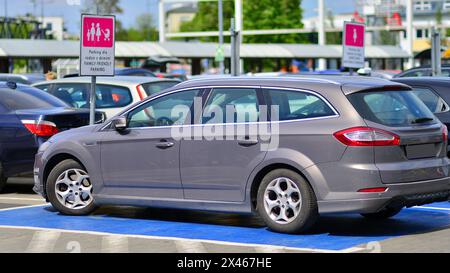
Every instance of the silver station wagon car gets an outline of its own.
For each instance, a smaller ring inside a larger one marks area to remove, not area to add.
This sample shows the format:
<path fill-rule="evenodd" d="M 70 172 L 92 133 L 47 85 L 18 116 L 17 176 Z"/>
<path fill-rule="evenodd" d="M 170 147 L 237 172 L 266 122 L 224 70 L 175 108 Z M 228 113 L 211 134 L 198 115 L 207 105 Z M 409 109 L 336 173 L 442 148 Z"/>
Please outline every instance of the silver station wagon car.
<path fill-rule="evenodd" d="M 59 134 L 53 137 L 40 148 L 35 161 L 35 191 L 44 196 L 61 213 L 71 215 L 91 214 L 98 205 L 107 204 L 128 205 L 243 213 L 258 213 L 272 231 L 288 233 L 304 232 L 313 226 L 319 214 L 343 212 L 359 213 L 366 217 L 380 219 L 392 217 L 406 207 L 448 200 L 450 195 L 449 160 L 447 156 L 447 129 L 406 85 L 374 78 L 336 76 L 328 79 L 312 78 L 232 78 L 202 79 L 185 82 L 130 107 L 102 125 L 84 127 Z"/>

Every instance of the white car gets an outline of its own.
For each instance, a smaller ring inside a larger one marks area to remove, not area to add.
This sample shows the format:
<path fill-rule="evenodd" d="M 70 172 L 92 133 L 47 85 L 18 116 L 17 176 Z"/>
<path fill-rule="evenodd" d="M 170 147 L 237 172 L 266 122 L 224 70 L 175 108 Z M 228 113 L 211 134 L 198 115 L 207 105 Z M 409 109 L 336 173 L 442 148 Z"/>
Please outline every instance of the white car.
<path fill-rule="evenodd" d="M 120 112 L 132 104 L 142 100 L 149 96 L 156 94 L 181 82 L 175 79 L 167 79 L 146 77 L 128 76 L 117 76 L 115 77 L 98 77 L 96 91 L 96 108 L 106 114 L 107 118 L 112 117 Z M 89 96 L 91 77 L 74 77 L 57 80 L 38 83 L 32 86 L 45 91 L 59 98 L 75 108 L 89 108 Z"/>

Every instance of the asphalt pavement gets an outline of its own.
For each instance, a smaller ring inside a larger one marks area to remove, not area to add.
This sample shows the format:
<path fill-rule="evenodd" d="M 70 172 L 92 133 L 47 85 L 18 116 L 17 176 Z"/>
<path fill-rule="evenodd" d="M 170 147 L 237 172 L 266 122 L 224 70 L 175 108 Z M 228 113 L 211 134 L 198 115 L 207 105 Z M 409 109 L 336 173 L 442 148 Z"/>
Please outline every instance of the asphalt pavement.
<path fill-rule="evenodd" d="M 421 252 L 450 253 L 450 204 L 444 203 L 406 210 L 397 217 L 383 222 L 372 222 L 356 215 L 334 215 L 321 217 L 317 226 L 309 234 L 295 235 L 278 234 L 267 230 L 257 216 L 252 216 L 131 207 L 102 207 L 93 215 L 86 217 L 69 217 L 60 215 L 39 196 L 33 193 L 31 178 L 10 179 L 5 191 L 0 194 L 0 252 L 7 253 L 47 252 L 52 253 L 130 253 L 268 253 L 341 252 L 371 252 L 375 253 L 390 252 L 408 253 Z"/>

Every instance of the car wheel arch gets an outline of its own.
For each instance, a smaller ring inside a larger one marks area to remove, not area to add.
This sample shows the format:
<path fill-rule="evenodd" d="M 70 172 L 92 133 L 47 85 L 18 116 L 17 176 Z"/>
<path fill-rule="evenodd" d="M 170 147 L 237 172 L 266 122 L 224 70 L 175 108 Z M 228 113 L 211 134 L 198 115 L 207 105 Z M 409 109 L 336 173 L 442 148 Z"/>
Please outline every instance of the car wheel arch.
<path fill-rule="evenodd" d="M 71 154 L 67 153 L 61 153 L 53 155 L 50 159 L 49 159 L 44 168 L 43 177 L 43 182 L 42 180 L 43 188 L 46 195 L 46 191 L 47 179 L 51 172 L 55 167 L 57 165 L 62 162 L 66 160 L 73 160 L 79 163 L 85 169 L 86 169 L 85 165 L 75 156 Z"/>
<path fill-rule="evenodd" d="M 265 176 L 272 171 L 278 169 L 287 169 L 297 173 L 304 178 L 307 183 L 312 187 L 313 193 L 317 196 L 314 185 L 312 185 L 307 176 L 297 167 L 293 164 L 285 163 L 272 163 L 259 168 L 251 178 L 251 183 L 249 189 L 249 194 L 251 207 L 252 211 L 256 211 L 257 201 L 257 195 L 259 187 L 264 177 Z"/>

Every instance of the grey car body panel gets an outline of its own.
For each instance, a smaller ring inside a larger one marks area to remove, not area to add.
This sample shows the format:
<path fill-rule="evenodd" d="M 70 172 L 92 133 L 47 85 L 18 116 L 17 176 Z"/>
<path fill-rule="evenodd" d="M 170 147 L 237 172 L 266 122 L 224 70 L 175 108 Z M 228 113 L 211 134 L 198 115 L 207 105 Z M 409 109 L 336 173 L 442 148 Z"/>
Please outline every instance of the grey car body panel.
<path fill-rule="evenodd" d="M 280 134 L 279 149 L 261 152 L 254 146 L 245 148 L 232 141 L 226 144 L 214 142 L 208 143 L 190 143 L 186 140 L 182 140 L 170 149 L 155 152 L 153 142 L 167 137 L 167 128 L 134 129 L 127 135 L 122 135 L 109 128 L 108 122 L 104 125 L 76 129 L 57 135 L 51 139 L 52 144 L 45 151 L 37 153 L 35 167 L 36 191 L 46 196 L 43 186 L 45 182 L 44 169 L 51 158 L 62 153 L 69 154 L 78 159 L 86 168 L 94 185 L 94 196 L 97 203 L 127 205 L 163 207 L 244 213 L 251 213 L 254 209 L 251 198 L 253 183 L 260 183 L 255 179 L 261 171 L 274 165 L 286 165 L 300 172 L 311 185 L 317 197 L 320 213 L 337 212 L 377 212 L 394 198 L 403 195 L 450 190 L 450 178 L 432 175 L 437 169 L 426 171 L 419 181 L 412 183 L 402 176 L 402 171 L 390 173 L 383 169 L 385 162 L 375 163 L 379 147 L 348 147 L 335 139 L 332 134 L 343 129 L 368 125 L 351 104 L 344 94 L 374 88 L 397 85 L 385 80 L 369 78 L 330 77 L 330 79 L 286 78 L 238 78 L 195 80 L 182 83 L 157 96 L 151 97 L 136 105 L 145 103 L 159 96 L 192 88 L 243 86 L 308 90 L 323 97 L 336 111 L 336 115 L 324 118 L 283 122 L 271 122 L 272 126 L 279 126 Z M 439 154 L 432 164 L 427 167 L 429 159 L 413 161 L 425 169 L 438 168 L 448 172 L 450 161 Z M 389 191 L 377 193 L 359 193 L 358 189 L 389 186 Z M 385 163 L 395 168 L 412 161 Z M 382 158 L 387 158 L 389 151 L 380 151 Z M 363 88 L 359 83 L 362 79 L 365 83 Z M 143 140 L 148 145 L 138 145 Z M 383 182 L 382 176 L 389 178 Z M 399 89 L 405 86 L 398 84 Z M 343 85 L 347 86 L 344 92 Z"/>

